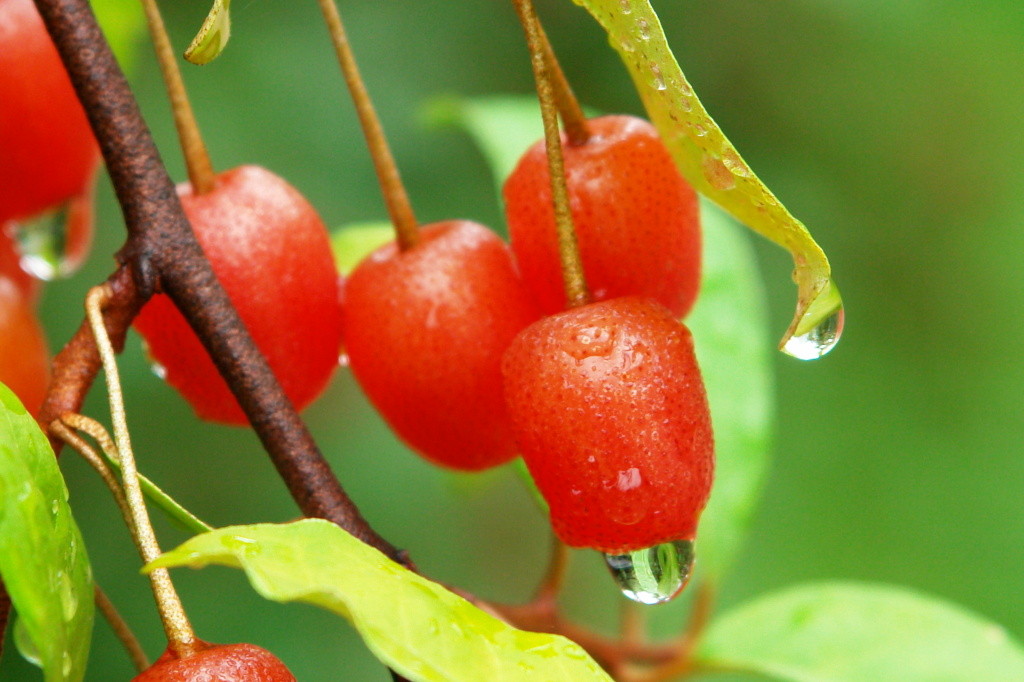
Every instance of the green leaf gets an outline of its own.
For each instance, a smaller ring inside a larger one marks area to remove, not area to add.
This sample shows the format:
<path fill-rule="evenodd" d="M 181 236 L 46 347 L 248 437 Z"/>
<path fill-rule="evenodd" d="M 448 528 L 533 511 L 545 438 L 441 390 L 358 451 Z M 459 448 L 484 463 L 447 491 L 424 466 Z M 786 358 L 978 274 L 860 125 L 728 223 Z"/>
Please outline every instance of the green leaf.
<path fill-rule="evenodd" d="M 712 623 L 696 654 L 699 663 L 717 667 L 760 672 L 778 679 L 796 682 L 988 682 L 1024 680 L 1024 650 L 1000 627 L 953 604 L 895 587 L 845 583 L 827 583 L 797 587 L 767 596 L 739 608 Z"/>
<path fill-rule="evenodd" d="M 443 587 L 401 567 L 330 522 L 310 519 L 283 525 L 265 524 L 224 528 L 193 538 L 150 564 L 145 569 L 188 565 L 198 567 L 212 563 L 244 569 L 255 590 L 265 597 L 280 602 L 301 601 L 328 609 L 350 620 L 374 654 L 389 667 L 410 680 L 445 682 L 474 680 L 510 682 L 516 680 L 611 680 L 580 646 L 560 636 L 519 631 L 490 616 Z"/>
<path fill-rule="evenodd" d="M 838 314 L 842 305 L 838 290 L 832 281 L 828 260 L 802 223 L 795 219 L 755 175 L 704 108 L 683 74 L 667 42 L 658 17 L 647 0 L 573 0 L 589 11 L 607 33 L 611 44 L 625 63 L 648 113 L 673 156 L 682 174 L 703 194 L 713 200 L 746 225 L 791 252 L 795 263 L 794 278 L 798 286 L 798 299 L 795 316 L 779 345 L 784 349 L 791 338 L 806 336 Z M 811 356 L 794 353 L 790 353 L 807 360 Z"/>
<path fill-rule="evenodd" d="M 199 30 L 183 55 L 186 60 L 197 65 L 206 65 L 222 53 L 229 39 L 231 32 L 230 9 L 230 0 L 214 0 L 214 4 Z"/>
<path fill-rule="evenodd" d="M 94 611 L 92 574 L 83 540 L 67 503 L 68 493 L 52 450 L 35 421 L 9 389 L 0 384 L 0 572 L 25 632 L 35 645 L 47 682 L 83 680 L 90 645 Z"/>
<path fill-rule="evenodd" d="M 365 257 L 378 248 L 395 239 L 395 232 L 391 222 L 379 221 L 347 225 L 333 231 L 331 235 L 331 245 L 338 272 L 347 277 Z"/>
<path fill-rule="evenodd" d="M 123 71 L 129 73 L 133 71 L 141 38 L 146 29 L 145 16 L 142 4 L 136 0 L 92 0 L 91 5 L 104 34 L 114 53 Z"/>
<path fill-rule="evenodd" d="M 704 239 L 702 285 L 697 305 L 686 321 L 694 336 L 697 354 L 710 404 L 716 451 L 716 475 L 710 502 L 701 519 L 697 548 L 698 564 L 697 576 L 717 581 L 729 567 L 747 531 L 768 468 L 774 407 L 767 306 L 754 250 L 743 232 L 731 218 L 709 202 L 702 202 L 701 215 Z"/>

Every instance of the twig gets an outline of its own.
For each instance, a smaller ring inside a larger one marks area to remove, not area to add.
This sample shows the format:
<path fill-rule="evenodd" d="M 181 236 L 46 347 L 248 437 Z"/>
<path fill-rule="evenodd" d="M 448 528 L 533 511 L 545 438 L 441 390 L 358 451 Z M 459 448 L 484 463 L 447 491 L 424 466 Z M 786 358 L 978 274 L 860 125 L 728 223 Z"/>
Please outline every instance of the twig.
<path fill-rule="evenodd" d="M 583 145 L 590 137 L 590 132 L 587 124 L 587 120 L 571 88 L 551 45 L 546 33 L 538 19 L 537 26 L 542 51 L 550 76 L 554 99 L 563 124 L 567 140 L 570 145 Z"/>
<path fill-rule="evenodd" d="M 116 636 L 122 644 L 137 671 L 141 673 L 149 667 L 150 663 L 144 650 L 127 623 L 117 610 L 109 598 L 98 584 L 94 583 L 95 591 L 95 602 L 98 609 L 110 626 Z"/>

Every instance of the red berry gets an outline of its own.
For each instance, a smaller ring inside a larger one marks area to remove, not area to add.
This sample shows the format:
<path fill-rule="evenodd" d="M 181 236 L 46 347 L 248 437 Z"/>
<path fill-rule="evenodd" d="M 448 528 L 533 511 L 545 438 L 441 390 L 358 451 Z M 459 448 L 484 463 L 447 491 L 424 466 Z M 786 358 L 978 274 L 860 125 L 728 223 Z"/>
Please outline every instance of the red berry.
<path fill-rule="evenodd" d="M 587 121 L 591 136 L 584 144 L 574 145 L 562 139 L 569 196 L 583 267 L 594 301 L 634 295 L 655 298 L 680 318 L 690 310 L 699 291 L 701 247 L 698 203 L 694 190 L 681 176 L 652 124 L 630 116 L 607 116 Z M 546 314 L 565 310 L 566 304 L 555 227 L 546 150 L 542 139 L 525 153 L 503 187 L 511 242 L 524 277 Z"/>
<path fill-rule="evenodd" d="M 518 275 L 508 246 L 486 227 L 467 221 L 449 221 L 421 228 L 420 244 L 402 253 L 393 242 L 369 255 L 353 272 L 345 284 L 345 344 L 356 379 L 387 422 L 409 446 L 437 464 L 464 470 L 478 470 L 508 461 L 517 453 L 504 407 L 500 367 L 501 357 L 515 335 L 540 316 Z"/>
<path fill-rule="evenodd" d="M 45 337 L 37 319 L 31 297 L 11 278 L 0 272 L 0 381 L 12 390 L 31 413 L 37 413 L 45 397 L 49 379 L 49 358 Z"/>
<path fill-rule="evenodd" d="M 312 206 L 297 191 L 275 174 L 255 166 L 243 166 L 218 176 L 215 190 L 196 196 L 186 182 L 177 189 L 197 237 L 216 274 L 296 409 L 302 409 L 321 393 L 337 365 L 341 336 L 337 275 L 326 229 Z M 165 368 L 167 381 L 182 393 L 201 418 L 231 424 L 246 424 L 244 414 L 200 343 L 166 295 L 157 295 L 145 306 L 133 324 L 146 341 L 154 360 Z"/>
<path fill-rule="evenodd" d="M 285 665 L 269 651 L 251 644 L 211 645 L 203 643 L 206 648 L 186 658 L 177 658 L 169 649 L 149 668 L 134 678 L 134 682 L 295 682 L 295 678 Z"/>
<path fill-rule="evenodd" d="M 504 384 L 509 413 L 524 460 L 549 505 L 552 524 L 559 537 L 570 546 L 594 548 L 609 554 L 621 554 L 695 536 L 697 522 L 709 496 L 713 473 L 713 441 L 709 410 L 689 331 L 667 309 L 650 299 L 627 297 L 578 307 L 541 320 L 523 331 L 510 346 L 503 360 Z"/>
<path fill-rule="evenodd" d="M 25 219 L 87 192 L 99 159 L 98 149 L 86 119 L 57 53 L 31 0 L 0 0 L 0 148 L 0 223 L 12 219 Z"/>

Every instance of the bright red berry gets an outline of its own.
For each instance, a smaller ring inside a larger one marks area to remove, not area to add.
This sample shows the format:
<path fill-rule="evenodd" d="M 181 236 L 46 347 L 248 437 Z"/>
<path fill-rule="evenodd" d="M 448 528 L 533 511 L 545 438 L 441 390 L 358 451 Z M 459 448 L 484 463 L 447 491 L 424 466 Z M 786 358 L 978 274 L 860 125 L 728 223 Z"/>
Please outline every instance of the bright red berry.
<path fill-rule="evenodd" d="M 49 356 L 45 338 L 36 316 L 32 299 L 13 279 L 0 272 L 0 380 L 14 392 L 31 413 L 37 413 L 45 398 L 49 377 Z"/>
<path fill-rule="evenodd" d="M 218 176 L 214 190 L 197 196 L 187 183 L 178 187 L 179 196 L 197 237 L 216 274 L 292 403 L 301 410 L 321 393 L 337 365 L 341 336 L 341 321 L 338 306 L 338 277 L 325 227 L 312 206 L 294 188 L 273 173 L 255 166 L 243 166 Z M 179 312 L 165 295 L 157 295 L 145 306 L 133 324 L 148 344 L 151 355 L 166 371 L 166 380 L 183 394 L 201 418 L 232 424 L 246 424 L 244 414 L 204 349 Z"/>
<path fill-rule="evenodd" d="M 269 651 L 250 644 L 210 645 L 203 643 L 206 648 L 186 658 L 177 658 L 169 649 L 149 668 L 134 678 L 134 682 L 295 682 L 295 678 L 285 665 Z"/>
<path fill-rule="evenodd" d="M 504 407 L 500 366 L 502 355 L 515 335 L 540 316 L 516 269 L 508 246 L 486 227 L 467 221 L 449 221 L 420 228 L 420 243 L 404 252 L 392 243 L 372 253 L 353 272 L 345 284 L 345 344 L 356 379 L 387 422 L 409 446 L 437 464 L 464 470 L 478 470 L 508 461 L 517 453 Z"/>
<path fill-rule="evenodd" d="M 558 537 L 571 546 L 593 548 L 609 554 L 622 554 L 678 540 L 692 540 L 711 487 L 714 464 L 710 414 L 689 331 L 665 308 L 649 298 L 625 297 L 574 308 L 539 321 L 518 335 L 503 359 L 505 394 L 517 441 L 530 472 L 549 505 L 551 520 Z"/>
<path fill-rule="evenodd" d="M 0 0 L 0 149 L 0 223 L 13 219 L 23 220 L 89 191 L 91 179 L 99 161 L 99 153 L 84 113 L 78 101 L 55 48 L 31 0 Z"/>
<path fill-rule="evenodd" d="M 634 295 L 655 298 L 680 318 L 690 310 L 697 296 L 700 279 L 701 242 L 697 196 L 691 186 L 683 179 L 652 124 L 630 116 L 607 116 L 587 121 L 591 137 L 577 146 L 562 138 L 569 198 L 584 272 L 595 301 Z M 566 304 L 557 241 L 546 150 L 542 139 L 525 153 L 503 187 L 511 241 L 525 281 L 530 286 L 545 313 L 564 311 Z"/>

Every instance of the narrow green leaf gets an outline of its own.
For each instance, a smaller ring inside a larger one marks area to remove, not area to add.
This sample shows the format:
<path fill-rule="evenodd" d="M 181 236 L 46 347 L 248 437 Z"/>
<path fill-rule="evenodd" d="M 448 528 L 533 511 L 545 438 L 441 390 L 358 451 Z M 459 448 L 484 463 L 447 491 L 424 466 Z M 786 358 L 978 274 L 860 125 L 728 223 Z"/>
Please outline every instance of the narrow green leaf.
<path fill-rule="evenodd" d="M 682 174 L 703 194 L 713 200 L 746 225 L 791 252 L 795 263 L 794 278 L 798 286 L 798 299 L 795 316 L 779 345 L 784 348 L 791 338 L 807 335 L 838 313 L 842 305 L 838 290 L 832 280 L 828 260 L 802 223 L 792 216 L 752 171 L 704 108 L 683 74 L 667 42 L 658 17 L 647 0 L 573 0 L 591 14 L 607 32 L 611 44 L 625 63 L 648 113 L 672 154 Z"/>
<path fill-rule="evenodd" d="M 183 55 L 186 60 L 197 65 L 206 65 L 222 53 L 231 35 L 230 8 L 230 0 L 214 0 L 214 4 L 199 30 Z"/>
<path fill-rule="evenodd" d="M 150 564 L 145 569 L 180 566 L 200 567 L 212 563 L 244 569 L 255 590 L 268 599 L 284 602 L 301 601 L 329 609 L 349 620 L 375 655 L 389 667 L 410 680 L 438 682 L 540 680 L 611 680 L 581 647 L 563 637 L 517 630 L 490 616 L 439 585 L 401 567 L 331 523 L 310 519 L 283 525 L 265 524 L 224 528 L 193 538 Z"/>
<path fill-rule="evenodd" d="M 35 421 L 9 389 L 0 384 L 0 572 L 23 627 L 38 654 L 47 682 L 66 681 L 74 682 L 83 679 L 90 645 L 94 611 L 92 574 L 83 540 L 67 503 L 68 493 L 52 450 Z"/>
<path fill-rule="evenodd" d="M 701 519 L 697 548 L 698 564 L 697 577 L 717 581 L 728 568 L 744 538 L 763 484 L 769 461 L 773 404 L 773 388 L 766 300 L 754 251 L 746 236 L 729 216 L 708 202 L 702 202 L 701 213 L 704 239 L 702 285 L 697 305 L 685 322 L 695 337 L 696 349 L 710 404 L 716 451 L 716 475 L 710 502 Z"/>
<path fill-rule="evenodd" d="M 697 653 L 697 661 L 711 666 L 760 672 L 782 680 L 797 682 L 1005 682 L 1024 680 L 1024 649 L 999 626 L 952 604 L 897 587 L 844 583 L 827 583 L 796 587 L 764 597 L 739 608 L 712 623 Z"/>
<path fill-rule="evenodd" d="M 331 244 L 334 257 L 339 273 L 347 277 L 364 258 L 378 248 L 395 239 L 394 229 L 390 222 L 381 221 L 347 225 L 333 231 L 331 235 Z"/>

